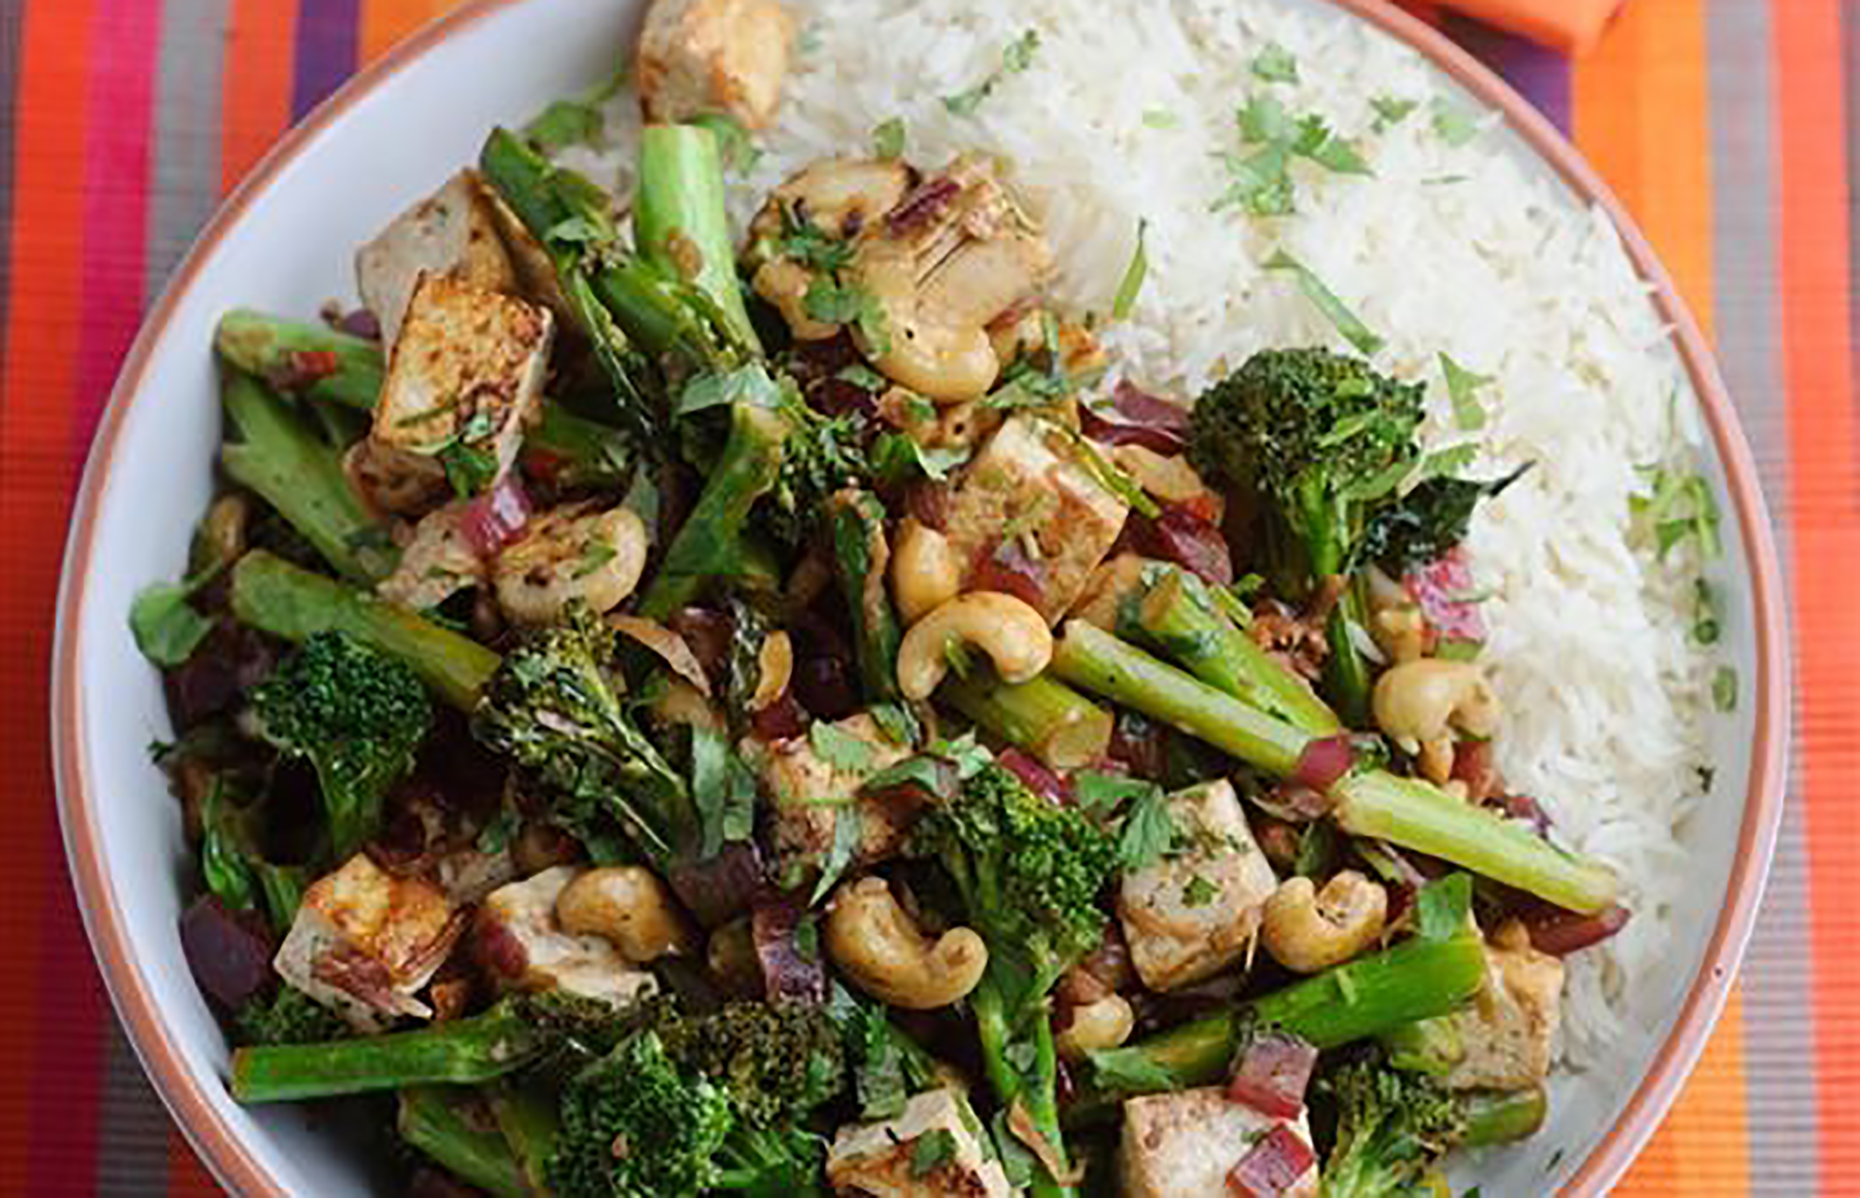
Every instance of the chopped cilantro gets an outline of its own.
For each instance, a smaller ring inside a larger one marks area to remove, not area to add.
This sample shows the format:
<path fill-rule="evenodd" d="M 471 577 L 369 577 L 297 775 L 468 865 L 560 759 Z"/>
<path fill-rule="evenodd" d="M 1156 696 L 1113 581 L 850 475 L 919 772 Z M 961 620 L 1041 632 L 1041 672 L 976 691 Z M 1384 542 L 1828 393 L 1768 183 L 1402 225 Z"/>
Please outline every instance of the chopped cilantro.
<path fill-rule="evenodd" d="M 904 152 L 907 140 L 907 130 L 903 118 L 893 117 L 875 127 L 872 134 L 872 141 L 874 156 L 882 160 L 891 161 L 901 158 Z"/>
<path fill-rule="evenodd" d="M 503 852 L 522 825 L 522 817 L 513 807 L 504 807 L 483 827 L 475 841 L 475 848 L 480 853 L 493 856 Z"/>
<path fill-rule="evenodd" d="M 1230 187 L 1215 201 L 1214 210 L 1237 206 L 1256 216 L 1288 215 L 1294 211 L 1295 186 L 1288 170 L 1292 158 L 1303 158 L 1336 173 L 1366 175 L 1374 173 L 1352 144 L 1334 134 L 1321 115 L 1292 116 L 1275 96 L 1257 93 L 1236 111 L 1236 120 L 1244 147 L 1259 147 L 1248 155 L 1228 154 L 1220 155 L 1231 179 Z"/>
<path fill-rule="evenodd" d="M 1147 219 L 1140 219 L 1137 228 L 1135 248 L 1114 296 L 1112 314 L 1115 319 L 1124 320 L 1130 316 L 1146 279 L 1148 268 L 1146 248 Z"/>
<path fill-rule="evenodd" d="M 1029 67 L 1039 47 L 1039 36 L 1036 30 L 1029 29 L 1002 50 L 1000 66 L 992 71 L 977 84 L 959 93 L 943 98 L 943 104 L 950 114 L 960 117 L 973 117 L 981 105 L 1006 78 L 1025 72 Z"/>
<path fill-rule="evenodd" d="M 1695 592 L 1693 634 L 1695 640 L 1702 645 L 1714 645 L 1720 640 L 1722 631 L 1723 605 L 1721 597 L 1711 583 L 1701 577 L 1695 581 Z"/>
<path fill-rule="evenodd" d="M 572 579 L 579 580 L 589 577 L 614 560 L 618 555 L 618 550 L 609 542 L 591 538 L 584 543 L 580 557 L 572 575 Z"/>
<path fill-rule="evenodd" d="M 1251 70 L 1254 76 L 1267 82 L 1296 83 L 1299 77 L 1297 59 L 1279 43 L 1272 42 L 1267 44 L 1253 60 Z"/>
<path fill-rule="evenodd" d="M 1365 355 L 1372 355 L 1381 349 L 1384 340 L 1374 333 L 1306 266 L 1283 249 L 1278 249 L 1264 264 L 1266 270 L 1289 271 L 1294 275 L 1301 290 L 1352 346 Z"/>
<path fill-rule="evenodd" d="M 693 118 L 690 123 L 706 129 L 716 138 L 721 164 L 728 170 L 741 175 L 752 171 L 762 158 L 762 152 L 755 144 L 751 133 L 738 121 L 724 114 L 712 113 Z"/>
<path fill-rule="evenodd" d="M 851 261 L 853 250 L 847 242 L 830 236 L 803 216 L 784 206 L 781 211 L 781 232 L 774 240 L 773 251 L 814 271 L 831 272 L 839 270 Z"/>
<path fill-rule="evenodd" d="M 541 153 L 549 155 L 568 147 L 590 143 L 602 135 L 605 123 L 602 109 L 625 85 L 628 71 L 622 68 L 601 84 L 579 95 L 554 101 L 523 128 L 524 137 Z"/>
<path fill-rule="evenodd" d="M 718 730 L 694 726 L 691 753 L 692 797 L 699 814 L 702 831 L 701 857 L 714 857 L 727 842 L 747 841 L 753 834 L 756 781 L 746 764 L 734 751 L 727 737 Z"/>
<path fill-rule="evenodd" d="M 814 753 L 826 764 L 839 772 L 861 773 L 872 767 L 873 747 L 862 739 L 828 722 L 816 721 L 809 730 L 809 741 Z"/>
<path fill-rule="evenodd" d="M 678 398 L 675 415 L 682 416 L 710 408 L 745 403 L 755 407 L 771 410 L 778 408 L 782 402 L 781 388 L 760 364 L 752 363 L 735 369 L 698 376 L 685 386 Z"/>
<path fill-rule="evenodd" d="M 1718 668 L 1712 679 L 1711 690 L 1714 707 L 1721 713 L 1727 713 L 1736 709 L 1739 696 L 1739 680 L 1737 672 L 1734 667 L 1726 665 Z"/>
<path fill-rule="evenodd" d="M 1159 786 L 1135 798 L 1118 832 L 1117 846 L 1120 868 L 1126 873 L 1141 869 L 1163 858 L 1173 847 L 1177 830 L 1166 796 Z"/>
<path fill-rule="evenodd" d="M 874 444 L 871 461 L 875 479 L 887 485 L 897 485 L 911 481 L 919 476 L 934 481 L 942 481 L 948 478 L 950 471 L 967 460 L 971 451 L 966 448 L 924 448 L 906 433 L 890 432 L 879 435 Z"/>
<path fill-rule="evenodd" d="M 1442 351 L 1439 359 L 1445 378 L 1457 427 L 1464 431 L 1477 431 L 1485 426 L 1486 414 L 1475 393 L 1478 389 L 1494 382 L 1493 376 L 1475 373 L 1460 366 L 1451 356 Z"/>
<path fill-rule="evenodd" d="M 1629 497 L 1630 510 L 1637 515 L 1644 516 L 1655 537 L 1658 555 L 1663 559 L 1675 548 L 1689 541 L 1696 542 L 1701 557 L 1709 561 L 1722 553 L 1719 511 L 1709 483 L 1702 475 L 1651 466 L 1640 471 L 1651 487 L 1650 493 Z"/>
<path fill-rule="evenodd" d="M 1204 907 L 1218 899 L 1222 893 L 1222 888 L 1197 873 L 1191 877 L 1184 887 L 1182 893 L 1182 901 L 1185 906 L 1192 908 Z"/>
<path fill-rule="evenodd" d="M 910 1163 L 910 1173 L 913 1178 L 924 1178 L 945 1164 L 954 1161 L 957 1149 L 957 1142 L 953 1133 L 947 1128 L 938 1127 L 927 1131 L 916 1139 L 912 1148 Z"/>
<path fill-rule="evenodd" d="M 1449 939 L 1466 931 L 1472 896 L 1472 877 L 1464 873 L 1455 873 L 1431 882 L 1420 889 L 1415 898 L 1417 935 L 1426 940 Z"/>
<path fill-rule="evenodd" d="M 496 480 L 499 470 L 499 463 L 496 454 L 487 449 L 470 444 L 464 438 L 452 441 L 439 450 L 437 456 L 445 471 L 448 480 L 458 498 L 469 499 L 486 491 Z"/>
<path fill-rule="evenodd" d="M 1371 106 L 1376 116 L 1371 128 L 1376 132 L 1381 132 L 1404 121 L 1420 104 L 1417 100 L 1387 96 L 1381 96 L 1371 99 Z"/>
<path fill-rule="evenodd" d="M 1474 139 L 1480 131 L 1479 123 L 1474 116 L 1445 98 L 1436 98 L 1430 106 L 1433 131 L 1449 145 L 1456 147 L 1464 145 Z"/>
<path fill-rule="evenodd" d="M 835 378 L 842 381 L 851 383 L 869 392 L 879 393 L 888 389 L 891 384 L 887 378 L 862 362 L 848 364 L 836 373 Z M 934 419 L 934 409 L 932 405 L 930 415 Z M 929 401 L 917 400 L 927 405 Z"/>
<path fill-rule="evenodd" d="M 1074 796 L 1079 808 L 1094 819 L 1107 820 L 1121 807 L 1151 794 L 1160 793 L 1160 788 L 1155 783 L 1118 773 L 1090 770 L 1076 773 L 1073 778 Z"/>
<path fill-rule="evenodd" d="M 1179 127 L 1181 122 L 1179 116 L 1171 110 L 1163 108 L 1152 108 L 1144 111 L 1141 118 L 1144 125 L 1152 129 L 1165 130 Z"/>
<path fill-rule="evenodd" d="M 863 839 L 863 816 L 860 808 L 855 805 L 833 808 L 835 817 L 834 836 L 828 855 L 821 868 L 821 875 L 810 898 L 810 905 L 816 904 L 828 894 L 856 857 Z"/>

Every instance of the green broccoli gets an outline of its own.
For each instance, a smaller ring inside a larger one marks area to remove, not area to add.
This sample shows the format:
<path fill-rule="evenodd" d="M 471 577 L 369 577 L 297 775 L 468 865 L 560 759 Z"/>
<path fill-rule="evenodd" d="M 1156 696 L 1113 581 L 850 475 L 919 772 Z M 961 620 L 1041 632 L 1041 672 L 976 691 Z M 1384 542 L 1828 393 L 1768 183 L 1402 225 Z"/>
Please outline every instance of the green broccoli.
<path fill-rule="evenodd" d="M 316 770 L 329 825 L 332 853 L 340 860 L 350 855 L 377 832 L 387 791 L 409 771 L 433 721 L 432 701 L 418 677 L 404 664 L 341 632 L 314 634 L 280 666 L 273 676 L 254 690 L 252 702 L 267 739 L 288 755 L 307 759 Z"/>
<path fill-rule="evenodd" d="M 1106 918 L 1099 899 L 1117 870 L 1114 840 L 1076 808 L 1060 807 L 1038 796 L 1004 767 L 990 763 L 966 779 L 953 801 L 931 809 L 913 833 L 912 852 L 938 860 L 960 893 L 968 920 L 987 943 L 989 958 L 984 977 L 970 997 L 990 1081 L 1004 1109 L 1021 1108 L 1035 1132 L 1046 1140 L 1049 1158 L 1063 1171 L 1066 1159 L 1057 1112 L 1057 1061 L 1045 1000 L 1063 973 L 1100 943 Z M 1035 1193 L 1057 1194 L 1069 1191 L 1057 1177 L 1043 1176 L 1035 1181 Z"/>
<path fill-rule="evenodd" d="M 1475 1147 L 1517 1141 L 1534 1133 L 1545 1118 L 1545 1095 L 1540 1087 L 1513 1092 L 1449 1091 L 1423 1075 L 1391 1069 L 1372 1057 L 1342 1065 L 1320 1081 L 1319 1091 L 1335 1103 L 1338 1118 L 1336 1140 L 1321 1170 L 1326 1198 L 1381 1198 L 1414 1193 L 1446 1151 L 1461 1146 Z"/>
<path fill-rule="evenodd" d="M 777 1007 L 761 1002 L 736 1002 L 704 1016 L 685 1016 L 668 1007 L 650 1021 L 668 1056 L 682 1069 L 699 1073 L 724 1089 L 745 1119 L 764 1127 L 798 1120 L 841 1093 L 846 1085 L 846 1054 L 839 1031 L 825 1014 L 815 1008 Z"/>
<path fill-rule="evenodd" d="M 318 1043 L 340 1039 L 348 1034 L 349 1028 L 336 1014 L 293 986 L 281 985 L 271 995 L 251 998 L 234 1013 L 233 1024 L 237 1040 L 244 1045 L 297 1045 Z"/>
<path fill-rule="evenodd" d="M 1238 371 L 1200 395 L 1193 410 L 1189 458 L 1206 479 L 1224 481 L 1260 497 L 1266 562 L 1281 592 L 1298 598 L 1316 595 L 1330 578 L 1348 575 L 1357 563 L 1361 540 L 1379 502 L 1392 495 L 1421 459 L 1415 436 L 1422 414 L 1422 387 L 1389 380 L 1363 361 L 1316 348 L 1266 350 L 1254 355 Z M 1368 668 L 1352 642 L 1348 626 L 1365 624 L 1363 597 L 1354 586 L 1346 590 L 1331 617 L 1326 685 L 1348 724 L 1361 726 L 1368 709 Z"/>

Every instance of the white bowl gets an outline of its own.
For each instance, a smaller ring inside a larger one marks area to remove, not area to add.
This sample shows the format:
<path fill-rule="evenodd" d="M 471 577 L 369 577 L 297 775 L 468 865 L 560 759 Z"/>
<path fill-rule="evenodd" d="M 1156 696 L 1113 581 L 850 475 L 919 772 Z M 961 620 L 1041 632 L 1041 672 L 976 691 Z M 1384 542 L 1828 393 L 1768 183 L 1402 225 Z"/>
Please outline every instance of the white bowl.
<path fill-rule="evenodd" d="M 609 75 L 617 49 L 631 44 L 641 6 L 636 0 L 476 0 L 419 35 L 348 85 L 286 139 L 218 214 L 150 316 L 125 365 L 91 454 L 66 553 L 52 700 L 57 779 L 67 847 L 89 935 L 118 1011 L 151 1078 L 191 1141 L 225 1185 L 238 1192 L 342 1195 L 368 1192 L 370 1160 L 339 1129 L 314 1125 L 298 1107 L 241 1108 L 226 1091 L 227 1045 L 183 958 L 176 928 L 192 867 L 179 813 L 145 747 L 170 731 L 159 676 L 137 653 L 124 618 L 138 588 L 182 571 L 191 527 L 209 498 L 220 421 L 211 333 L 221 312 L 236 306 L 309 313 L 325 298 L 350 295 L 350 250 L 473 156 L 492 124 L 519 122 L 566 92 Z M 1339 20 L 1366 19 L 1415 44 L 1479 103 L 1502 110 L 1512 128 L 1506 151 L 1533 156 L 1567 183 L 1572 202 L 1598 201 L 1611 211 L 1675 333 L 1710 435 L 1708 470 L 1729 520 L 1725 630 L 1731 658 L 1746 681 L 1744 703 L 1716 737 L 1718 790 L 1692 820 L 1686 837 L 1697 882 L 1675 924 L 1670 987 L 1643 997 L 1658 1016 L 1621 1046 L 1621 1067 L 1601 1102 L 1562 1105 L 1541 1137 L 1475 1166 L 1488 1194 L 1606 1189 L 1652 1132 L 1704 1045 L 1751 925 L 1780 815 L 1787 718 L 1782 602 L 1773 546 L 1749 453 L 1701 338 L 1645 244 L 1595 177 L 1532 108 L 1436 32 L 1371 0 L 1327 0 Z"/>

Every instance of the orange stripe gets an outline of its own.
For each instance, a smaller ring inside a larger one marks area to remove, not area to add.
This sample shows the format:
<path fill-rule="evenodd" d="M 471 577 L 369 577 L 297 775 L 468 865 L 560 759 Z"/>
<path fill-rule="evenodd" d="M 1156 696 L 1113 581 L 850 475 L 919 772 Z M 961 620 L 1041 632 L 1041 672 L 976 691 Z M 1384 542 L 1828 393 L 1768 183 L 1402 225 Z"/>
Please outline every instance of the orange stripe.
<path fill-rule="evenodd" d="M 1851 590 L 1853 564 L 1860 561 L 1860 522 L 1855 516 L 1860 477 L 1850 324 L 1849 165 L 1844 141 L 1841 0 L 1776 0 L 1770 5 L 1778 98 L 1775 125 L 1785 379 L 1788 387 L 1797 684 L 1809 716 L 1799 723 L 1800 790 L 1810 868 L 1821 1177 L 1831 1186 L 1845 1186 L 1860 1176 L 1860 941 L 1860 837 L 1854 833 L 1854 781 L 1860 760 L 1854 713 L 1860 711 L 1860 609 Z"/>
<path fill-rule="evenodd" d="M 25 15 L 16 111 L 32 115 L 16 127 L 11 258 L 0 266 L 0 286 L 8 287 L 8 323 L 0 365 L 0 579 L 0 693 L 8 694 L 7 717 L 0 721 L 0 760 L 7 761 L 8 833 L 0 839 L 0 875 L 19 882 L 0 910 L 0 945 L 7 947 L 0 974 L 0 1072 L 0 1192 L 29 1193 L 51 1178 L 34 1178 L 34 1121 L 59 1117 L 32 1064 L 48 1052 L 47 1032 L 61 1026 L 58 999 L 65 983 L 36 976 L 48 927 L 66 935 L 70 922 L 53 907 L 66 902 L 64 884 L 43 869 L 57 835 L 46 754 L 43 704 L 26 697 L 44 694 L 58 553 L 74 471 L 71 434 L 82 309 L 83 205 L 94 15 L 92 0 L 32 4 Z M 73 1188 L 87 1188 L 89 1175 L 66 1175 Z M 67 1171 L 89 1162 L 66 1161 Z"/>
<path fill-rule="evenodd" d="M 456 0 L 364 0 L 361 12 L 359 51 L 361 64 L 366 65 L 379 57 L 399 41 L 433 19 L 455 6 Z"/>
<path fill-rule="evenodd" d="M 289 126 L 298 0 L 233 0 L 226 38 L 221 130 L 221 191 L 231 191 Z"/>

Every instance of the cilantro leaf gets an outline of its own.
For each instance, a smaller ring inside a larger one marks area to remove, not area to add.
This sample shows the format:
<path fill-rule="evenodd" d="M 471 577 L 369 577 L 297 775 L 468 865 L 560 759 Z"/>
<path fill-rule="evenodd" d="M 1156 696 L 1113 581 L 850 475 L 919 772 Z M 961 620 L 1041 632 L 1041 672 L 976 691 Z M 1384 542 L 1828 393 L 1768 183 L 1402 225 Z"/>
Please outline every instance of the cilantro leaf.
<path fill-rule="evenodd" d="M 1386 96 L 1379 96 L 1371 99 L 1371 106 L 1376 116 L 1371 128 L 1376 132 L 1381 132 L 1405 120 L 1419 105 L 1418 100 Z"/>
<path fill-rule="evenodd" d="M 1121 807 L 1153 794 L 1160 793 L 1160 788 L 1155 783 L 1123 774 L 1105 771 L 1087 770 L 1073 775 L 1074 800 L 1078 807 L 1090 817 L 1100 820 L 1109 820 Z"/>
<path fill-rule="evenodd" d="M 742 175 L 752 171 L 762 158 L 762 151 L 756 146 L 749 130 L 734 118 L 720 113 L 707 113 L 691 119 L 690 123 L 709 130 L 716 139 L 721 163 L 726 170 Z"/>
<path fill-rule="evenodd" d="M 1117 847 L 1120 869 L 1126 873 L 1139 870 L 1163 858 L 1173 846 L 1177 829 L 1165 795 L 1159 786 L 1135 799 L 1119 830 Z"/>
<path fill-rule="evenodd" d="M 873 763 L 874 747 L 864 740 L 828 722 L 816 721 L 809 729 L 809 742 L 814 753 L 826 764 L 838 771 L 850 773 L 861 773 L 870 769 Z"/>
<path fill-rule="evenodd" d="M 1299 77 L 1297 60 L 1287 49 L 1275 42 L 1269 42 L 1252 61 L 1251 70 L 1254 76 L 1267 82 L 1296 83 Z"/>
<path fill-rule="evenodd" d="M 1711 685 L 1712 698 L 1715 709 L 1722 713 L 1729 713 L 1737 707 L 1739 696 L 1739 677 L 1734 667 L 1726 665 L 1718 668 L 1714 674 Z"/>
<path fill-rule="evenodd" d="M 981 105 L 1006 78 L 1025 72 L 1030 66 L 1040 43 L 1038 32 L 1030 28 L 1002 50 L 1000 66 L 986 76 L 977 84 L 954 95 L 943 97 L 944 108 L 952 115 L 959 117 L 973 117 Z"/>
<path fill-rule="evenodd" d="M 893 117 L 875 127 L 872 134 L 873 153 L 876 158 L 887 161 L 893 161 L 902 157 L 907 142 L 907 130 L 903 118 Z"/>
<path fill-rule="evenodd" d="M 699 814 L 702 831 L 701 857 L 714 857 L 727 842 L 746 841 L 753 835 L 756 780 L 721 731 L 694 726 L 692 745 L 692 797 Z"/>
<path fill-rule="evenodd" d="M 1415 915 L 1417 935 L 1423 940 L 1444 940 L 1465 933 L 1471 908 L 1472 892 L 1472 877 L 1461 871 L 1430 882 L 1418 891 L 1415 898 Z"/>
<path fill-rule="evenodd" d="M 1265 270 L 1290 271 L 1307 297 L 1353 347 L 1366 356 L 1376 354 L 1384 344 L 1383 339 L 1371 331 L 1315 273 L 1285 250 L 1279 248 L 1264 264 Z"/>
<path fill-rule="evenodd" d="M 937 1127 L 929 1130 L 917 1138 L 913 1145 L 910 1162 L 910 1173 L 913 1178 L 924 1178 L 943 1165 L 954 1160 L 957 1149 L 957 1143 L 953 1132 L 949 1128 Z"/>
<path fill-rule="evenodd" d="M 856 805 L 834 808 L 835 822 L 833 840 L 826 859 L 822 864 L 820 877 L 810 898 L 810 906 L 817 904 L 828 894 L 856 857 L 863 839 L 863 816 L 860 808 Z"/>
<path fill-rule="evenodd" d="M 1197 873 L 1192 876 L 1183 888 L 1181 899 L 1184 905 L 1190 908 L 1197 908 L 1206 906 L 1217 900 L 1222 895 L 1222 888 Z"/>
<path fill-rule="evenodd" d="M 1445 98 L 1436 98 L 1430 105 L 1434 133 L 1450 146 L 1456 147 L 1463 146 L 1479 135 L 1480 127 L 1476 117 Z"/>
<path fill-rule="evenodd" d="M 1112 314 L 1115 319 L 1124 320 L 1130 316 L 1146 279 L 1148 268 L 1146 248 L 1147 218 L 1139 220 L 1134 251 L 1114 296 Z"/>
<path fill-rule="evenodd" d="M 949 477 L 949 472 L 968 460 L 971 451 L 966 448 L 924 448 L 906 433 L 890 432 L 879 435 L 874 444 L 870 460 L 875 479 L 885 486 L 897 486 L 921 477 L 934 481 L 943 481 Z"/>
<path fill-rule="evenodd" d="M 1486 414 L 1475 393 L 1478 389 L 1494 382 L 1494 377 L 1473 372 L 1462 367 L 1448 354 L 1441 352 L 1438 356 L 1447 385 L 1457 427 L 1463 431 L 1478 431 L 1486 425 Z"/>

